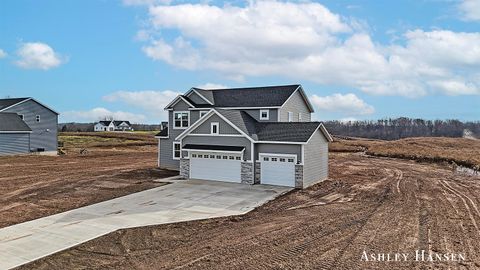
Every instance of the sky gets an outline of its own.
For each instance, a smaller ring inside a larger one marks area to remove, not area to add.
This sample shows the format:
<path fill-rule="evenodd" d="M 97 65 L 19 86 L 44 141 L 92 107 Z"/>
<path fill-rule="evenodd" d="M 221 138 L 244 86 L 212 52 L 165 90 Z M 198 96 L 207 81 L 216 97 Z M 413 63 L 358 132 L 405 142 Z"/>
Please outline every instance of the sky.
<path fill-rule="evenodd" d="M 235 1 L 115 0 L 64 1 L 60 0 L 1 0 L 0 5 L 0 97 L 33 97 L 60 113 L 60 122 L 92 122 L 108 116 L 137 123 L 158 123 L 166 119 L 164 108 L 176 95 L 186 92 L 192 87 L 217 88 L 293 84 L 301 84 L 314 106 L 316 120 L 365 120 L 404 116 L 414 118 L 480 121 L 480 0 L 344 1 Z"/>

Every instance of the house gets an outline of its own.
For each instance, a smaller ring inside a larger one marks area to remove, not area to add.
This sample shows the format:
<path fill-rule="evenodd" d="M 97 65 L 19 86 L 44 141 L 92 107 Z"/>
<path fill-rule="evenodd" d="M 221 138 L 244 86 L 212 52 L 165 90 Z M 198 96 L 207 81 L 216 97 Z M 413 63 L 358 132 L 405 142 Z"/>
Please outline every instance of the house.
<path fill-rule="evenodd" d="M 94 131 L 98 132 L 99 131 L 133 131 L 133 129 L 129 121 L 100 121 L 94 125 Z"/>
<path fill-rule="evenodd" d="M 0 155 L 16 154 L 34 152 L 40 152 L 48 154 L 57 154 L 58 137 L 57 137 L 58 113 L 40 102 L 30 97 L 25 98 L 16 98 L 0 99 Z"/>
<path fill-rule="evenodd" d="M 157 134 L 159 150 L 158 163 L 160 168 L 179 170 L 182 177 L 186 178 L 225 181 L 250 184 L 268 184 L 304 188 L 328 177 L 328 145 L 332 138 L 322 123 L 310 121 L 314 110 L 301 85 L 285 85 L 278 86 L 207 90 L 194 87 L 184 94 L 178 96 L 165 107 L 168 112 L 168 127 Z"/>

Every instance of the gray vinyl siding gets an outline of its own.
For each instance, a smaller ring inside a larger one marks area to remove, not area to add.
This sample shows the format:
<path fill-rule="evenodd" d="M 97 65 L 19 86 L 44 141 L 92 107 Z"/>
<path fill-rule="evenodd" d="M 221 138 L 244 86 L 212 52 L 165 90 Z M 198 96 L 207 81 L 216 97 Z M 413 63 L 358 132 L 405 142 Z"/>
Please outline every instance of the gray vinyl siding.
<path fill-rule="evenodd" d="M 302 122 L 310 122 L 311 120 L 311 114 L 305 101 L 299 91 L 297 90 L 289 99 L 283 106 L 279 111 L 280 113 L 280 122 L 287 122 L 288 120 L 288 112 L 293 112 L 293 121 L 298 123 L 299 119 L 299 113 L 303 114 L 302 115 Z"/>
<path fill-rule="evenodd" d="M 57 135 L 58 115 L 45 107 L 32 100 L 24 102 L 4 111 L 6 112 L 12 112 L 24 115 L 24 120 L 29 127 L 31 128 L 32 132 L 30 135 L 30 149 L 35 150 L 42 147 L 46 151 L 57 151 Z M 36 122 L 36 115 L 40 115 L 40 122 Z"/>
<path fill-rule="evenodd" d="M 240 134 L 236 129 L 222 119 L 217 115 L 212 115 L 211 117 L 207 119 L 207 120 L 192 131 L 191 133 L 196 134 L 210 134 L 211 132 L 211 123 L 214 122 L 218 122 L 219 124 L 219 133 L 222 134 L 233 134 L 237 135 Z"/>
<path fill-rule="evenodd" d="M 292 154 L 297 155 L 297 161 L 302 163 L 301 158 L 301 145 L 289 144 L 269 144 L 261 143 L 259 144 L 255 144 L 255 160 L 259 160 L 259 153 L 283 154 Z"/>
<path fill-rule="evenodd" d="M 30 139 L 30 133 L 0 133 L 0 155 L 8 155 L 25 153 L 29 153 L 30 151 L 29 143 Z"/>
<path fill-rule="evenodd" d="M 328 177 L 328 142 L 320 130 L 317 130 L 309 142 L 309 143 L 304 146 L 304 153 L 305 159 L 303 171 L 304 174 L 303 179 L 303 188 L 307 187 L 317 182 L 324 180 Z"/>
<path fill-rule="evenodd" d="M 262 122 L 277 122 L 278 120 L 278 109 L 268 109 L 269 111 L 269 120 L 260 120 L 260 109 L 249 109 L 245 110 L 242 111 L 244 111 L 254 118 L 256 120 Z"/>
<path fill-rule="evenodd" d="M 247 160 L 251 160 L 251 142 L 247 138 L 241 137 L 222 137 L 202 136 L 191 136 L 187 135 L 182 141 L 183 145 L 188 144 L 201 144 L 216 145 L 239 146 L 245 146 L 244 158 Z"/>
<path fill-rule="evenodd" d="M 179 170 L 179 160 L 174 160 L 173 157 L 173 144 L 174 138 L 170 137 L 169 139 L 160 139 L 160 144 L 159 142 L 160 147 L 159 152 L 160 152 L 159 157 L 160 158 L 159 163 L 159 167 L 161 168 L 175 170 Z"/>

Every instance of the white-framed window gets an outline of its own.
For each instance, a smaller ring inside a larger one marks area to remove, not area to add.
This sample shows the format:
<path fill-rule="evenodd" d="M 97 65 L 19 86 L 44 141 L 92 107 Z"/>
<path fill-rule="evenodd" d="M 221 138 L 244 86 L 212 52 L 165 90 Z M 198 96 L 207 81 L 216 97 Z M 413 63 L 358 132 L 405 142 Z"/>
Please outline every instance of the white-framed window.
<path fill-rule="evenodd" d="M 217 122 L 212 122 L 211 125 L 211 134 L 214 135 L 218 135 L 219 133 L 219 123 Z"/>
<path fill-rule="evenodd" d="M 288 112 L 288 122 L 293 122 L 293 112 Z"/>
<path fill-rule="evenodd" d="M 207 114 L 209 112 L 207 111 L 200 111 L 199 116 L 200 114 L 200 118 Z"/>
<path fill-rule="evenodd" d="M 183 112 L 174 112 L 174 124 L 173 128 L 176 129 L 183 129 L 188 128 L 190 121 L 190 112 L 186 111 L 181 111 Z"/>
<path fill-rule="evenodd" d="M 181 143 L 179 142 L 173 142 L 173 159 L 177 160 L 180 159 L 181 155 Z"/>
<path fill-rule="evenodd" d="M 269 110 L 260 110 L 260 120 L 269 120 Z"/>
<path fill-rule="evenodd" d="M 300 111 L 298 117 L 300 123 L 302 120 L 302 114 Z"/>
<path fill-rule="evenodd" d="M 24 119 L 24 115 L 23 114 L 19 114 L 20 117 L 23 121 Z"/>
<path fill-rule="evenodd" d="M 40 115 L 36 115 L 36 122 L 40 122 L 41 118 L 40 119 Z"/>

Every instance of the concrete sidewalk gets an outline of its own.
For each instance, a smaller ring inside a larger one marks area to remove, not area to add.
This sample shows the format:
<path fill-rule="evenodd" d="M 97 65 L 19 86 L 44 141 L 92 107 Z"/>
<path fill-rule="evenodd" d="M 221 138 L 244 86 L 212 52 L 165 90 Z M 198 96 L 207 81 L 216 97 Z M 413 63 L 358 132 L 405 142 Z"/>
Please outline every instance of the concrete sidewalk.
<path fill-rule="evenodd" d="M 0 269 L 9 269 L 41 258 L 77 245 L 119 229 L 135 227 L 179 222 L 225 216 L 243 214 L 291 189 L 284 187 L 260 185 L 247 185 L 212 181 L 190 180 L 184 181 L 175 181 L 171 184 L 69 211 L 0 229 Z"/>

